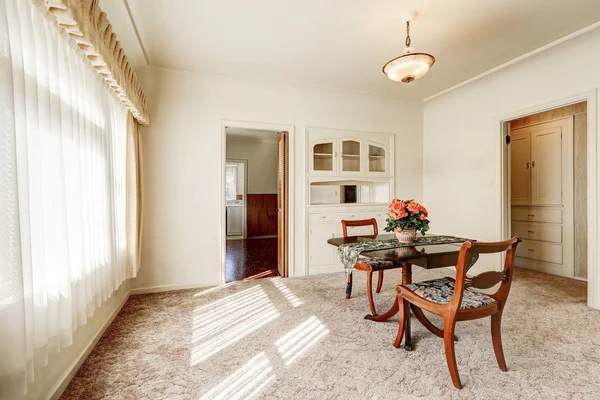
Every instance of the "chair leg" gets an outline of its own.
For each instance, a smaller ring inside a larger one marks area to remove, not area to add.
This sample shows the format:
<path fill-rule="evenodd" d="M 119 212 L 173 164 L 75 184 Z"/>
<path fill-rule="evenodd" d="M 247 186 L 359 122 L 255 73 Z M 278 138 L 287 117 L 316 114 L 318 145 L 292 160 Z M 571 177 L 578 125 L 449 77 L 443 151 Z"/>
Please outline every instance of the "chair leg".
<path fill-rule="evenodd" d="M 380 293 L 382 286 L 384 276 L 384 272 L 385 271 L 382 270 L 378 271 L 378 281 L 376 291 L 376 293 Z"/>
<path fill-rule="evenodd" d="M 410 305 L 412 311 L 416 318 L 420 321 L 422 325 L 432 333 L 440 338 L 444 338 L 444 331 L 438 328 L 425 316 L 424 312 L 420 308 L 413 304 Z M 458 341 L 458 339 L 455 335 L 453 340 Z"/>
<path fill-rule="evenodd" d="M 348 299 L 351 297 L 352 287 L 352 274 L 351 272 L 348 276 L 346 291 L 346 299 Z"/>
<path fill-rule="evenodd" d="M 501 311 L 491 316 L 491 327 L 492 339 L 494 350 L 497 360 L 499 367 L 502 371 L 507 371 L 507 368 L 504 355 L 502 346 L 501 333 L 501 325 L 502 311 Z"/>
<path fill-rule="evenodd" d="M 376 311 L 373 298 L 372 279 L 373 281 L 373 271 L 368 271 L 367 276 L 367 293 L 370 309 L 372 315 L 376 315 Z"/>
<path fill-rule="evenodd" d="M 444 347 L 448 366 L 449 370 L 454 386 L 459 389 L 463 388 L 462 384 L 460 380 L 459 374 L 456 361 L 454 343 L 454 333 L 456 320 L 445 317 L 444 320 Z"/>
<path fill-rule="evenodd" d="M 407 317 L 406 319 L 406 312 L 409 308 L 408 302 L 403 299 L 399 294 L 397 299 L 399 306 L 399 326 L 397 336 L 393 345 L 396 349 L 399 347 L 402 341 L 404 335 Z"/>

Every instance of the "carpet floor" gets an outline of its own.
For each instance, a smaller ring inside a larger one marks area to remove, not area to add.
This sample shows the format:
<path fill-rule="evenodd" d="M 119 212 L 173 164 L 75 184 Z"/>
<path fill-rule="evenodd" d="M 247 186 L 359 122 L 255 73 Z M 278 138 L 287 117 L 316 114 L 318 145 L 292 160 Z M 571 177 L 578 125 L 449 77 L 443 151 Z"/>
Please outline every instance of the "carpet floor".
<path fill-rule="evenodd" d="M 459 391 L 453 387 L 446 364 L 442 340 L 434 336 L 413 319 L 413 352 L 392 348 L 397 329 L 397 317 L 385 323 L 375 323 L 362 318 L 368 311 L 364 273 L 355 273 L 353 298 L 344 298 L 345 277 L 343 273 L 286 279 L 274 278 L 232 283 L 217 288 L 132 296 L 62 395 L 61 399 L 245 399 L 249 398 L 288 399 L 555 399 L 600 399 L 600 312 L 586 307 L 586 283 L 524 270 L 517 270 L 503 319 L 503 343 L 509 371 L 504 373 L 498 368 L 492 347 L 489 318 L 457 324 L 457 361 L 464 389 Z M 382 293 L 376 295 L 376 304 L 382 312 L 392 303 L 395 283 L 401 280 L 399 271 L 386 272 Z M 428 271 L 415 267 L 414 281 L 447 275 L 449 271 Z M 440 319 L 432 317 L 439 327 Z"/>

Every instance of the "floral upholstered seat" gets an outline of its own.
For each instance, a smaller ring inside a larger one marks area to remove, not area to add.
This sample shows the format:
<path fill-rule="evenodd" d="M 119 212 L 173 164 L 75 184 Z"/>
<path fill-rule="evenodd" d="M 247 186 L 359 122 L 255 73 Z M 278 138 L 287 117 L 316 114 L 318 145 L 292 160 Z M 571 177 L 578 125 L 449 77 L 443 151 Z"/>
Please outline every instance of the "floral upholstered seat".
<path fill-rule="evenodd" d="M 425 299 L 438 304 L 448 304 L 454 293 L 454 286 L 455 282 L 451 279 L 447 278 L 441 278 L 432 280 L 402 285 L 407 289 L 419 296 Z M 497 300 L 484 293 L 471 288 L 465 288 L 461 306 L 461 310 L 476 308 L 488 305 Z"/>
<path fill-rule="evenodd" d="M 370 265 L 375 268 L 390 267 L 397 265 L 393 262 L 389 261 L 385 261 L 372 258 L 360 255 L 358 258 L 357 263 L 367 264 Z"/>

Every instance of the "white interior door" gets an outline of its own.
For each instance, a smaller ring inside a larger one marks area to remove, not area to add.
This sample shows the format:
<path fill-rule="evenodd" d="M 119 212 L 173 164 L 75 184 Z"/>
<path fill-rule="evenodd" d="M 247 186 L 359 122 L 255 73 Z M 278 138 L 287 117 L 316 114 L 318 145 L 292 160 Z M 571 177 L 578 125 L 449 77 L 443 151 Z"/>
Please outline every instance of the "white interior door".
<path fill-rule="evenodd" d="M 511 132 L 510 148 L 511 164 L 511 205 L 526 205 L 531 204 L 531 167 L 530 163 L 531 147 L 530 132 L 526 129 L 521 129 Z"/>
<path fill-rule="evenodd" d="M 247 172 L 247 160 L 238 160 L 228 159 L 226 162 L 226 193 L 225 197 L 226 201 L 226 236 L 241 236 L 245 239 L 246 233 Z"/>

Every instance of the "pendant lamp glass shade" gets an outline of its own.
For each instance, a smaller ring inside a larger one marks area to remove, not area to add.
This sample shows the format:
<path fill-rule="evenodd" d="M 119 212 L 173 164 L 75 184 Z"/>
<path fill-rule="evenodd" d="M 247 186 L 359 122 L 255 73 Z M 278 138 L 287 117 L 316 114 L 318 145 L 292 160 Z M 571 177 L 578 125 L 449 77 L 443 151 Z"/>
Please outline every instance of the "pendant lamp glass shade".
<path fill-rule="evenodd" d="M 383 73 L 387 75 L 389 79 L 398 82 L 409 83 L 424 76 L 429 70 L 435 62 L 435 58 L 431 55 L 426 53 L 422 53 L 412 52 L 410 33 L 410 21 L 406 21 L 406 29 L 407 35 L 405 43 L 406 47 L 404 50 L 404 54 L 393 59 L 384 65 L 383 69 Z"/>
<path fill-rule="evenodd" d="M 383 68 L 383 72 L 392 80 L 398 82 L 409 83 L 424 76 L 429 70 L 435 61 L 434 57 L 426 53 L 407 53 L 388 62 Z"/>

